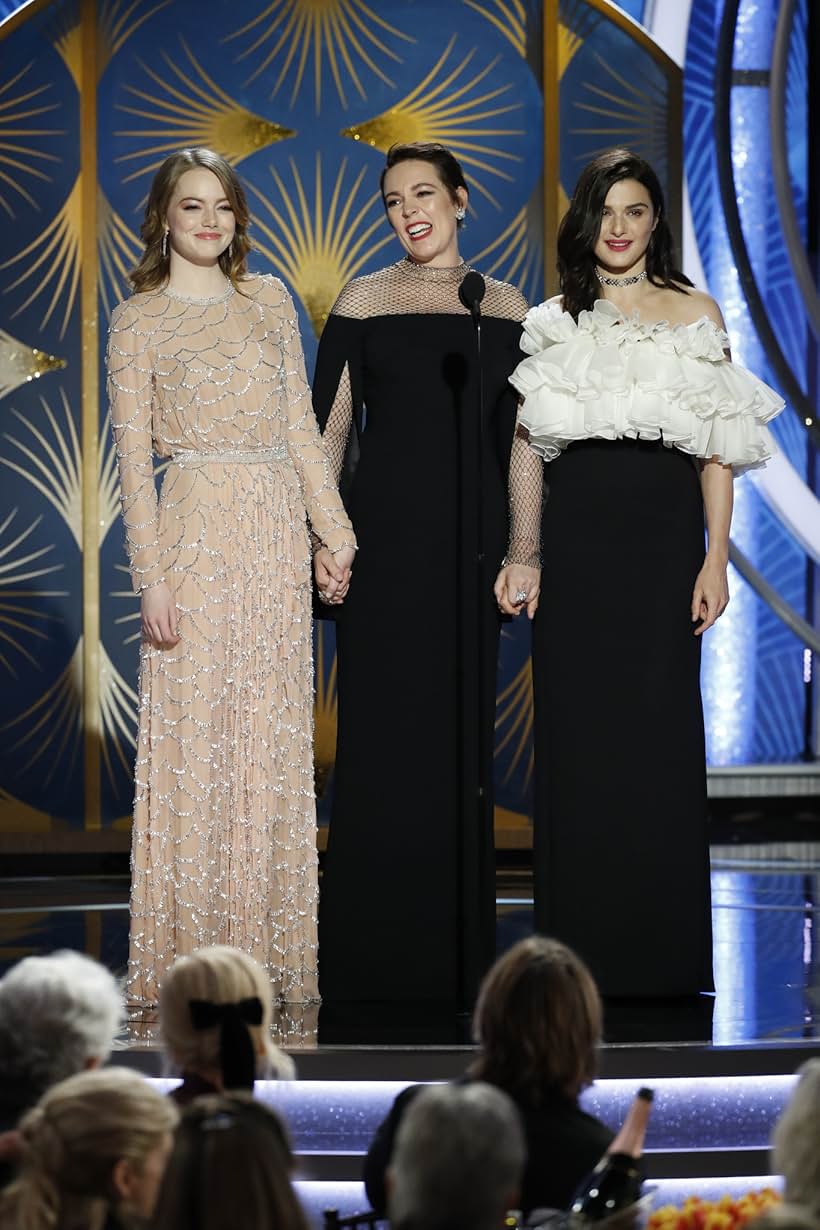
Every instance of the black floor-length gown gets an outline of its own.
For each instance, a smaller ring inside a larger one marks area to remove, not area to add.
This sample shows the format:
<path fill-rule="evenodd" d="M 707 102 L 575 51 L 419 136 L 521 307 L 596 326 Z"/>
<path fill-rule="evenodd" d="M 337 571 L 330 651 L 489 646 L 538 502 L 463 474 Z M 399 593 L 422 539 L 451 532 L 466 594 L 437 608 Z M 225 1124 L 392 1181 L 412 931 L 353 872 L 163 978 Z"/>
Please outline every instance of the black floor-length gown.
<path fill-rule="evenodd" d="M 343 454 L 359 451 L 355 471 L 342 490 L 360 542 L 349 595 L 337 614 L 338 734 L 333 804 L 320 904 L 320 988 L 324 1002 L 372 1002 L 469 1006 L 479 978 L 493 958 L 495 914 L 491 772 L 498 619 L 491 586 L 508 545 L 508 476 L 517 400 L 507 381 L 517 362 L 525 302 L 515 289 L 487 278 L 482 330 L 485 423 L 480 491 L 485 551 L 482 580 L 483 654 L 479 654 L 476 542 L 478 516 L 478 384 L 474 325 L 458 300 L 458 287 L 469 266 L 436 270 L 405 261 L 349 283 L 334 308 L 320 341 L 313 400 L 329 453 L 341 470 Z M 541 482 L 526 445 L 516 441 L 519 463 Z M 476 806 L 475 787 L 480 766 L 486 783 L 483 805 Z"/>
<path fill-rule="evenodd" d="M 536 779 L 534 850 L 536 928 L 569 943 L 589 964 L 604 995 L 615 998 L 686 996 L 713 988 L 704 730 L 699 681 L 701 641 L 690 618 L 694 584 L 704 560 L 704 515 L 699 459 L 715 458 L 738 469 L 762 463 L 771 450 L 764 423 L 782 408 L 782 400 L 749 373 L 725 360 L 728 337 L 706 318 L 686 327 L 624 320 L 613 304 L 600 301 L 576 323 L 553 302 L 531 310 L 522 346 L 530 355 L 512 377 L 524 400 L 520 416 L 534 448 L 547 460 L 543 528 L 542 599 L 535 621 L 533 657 Z"/>

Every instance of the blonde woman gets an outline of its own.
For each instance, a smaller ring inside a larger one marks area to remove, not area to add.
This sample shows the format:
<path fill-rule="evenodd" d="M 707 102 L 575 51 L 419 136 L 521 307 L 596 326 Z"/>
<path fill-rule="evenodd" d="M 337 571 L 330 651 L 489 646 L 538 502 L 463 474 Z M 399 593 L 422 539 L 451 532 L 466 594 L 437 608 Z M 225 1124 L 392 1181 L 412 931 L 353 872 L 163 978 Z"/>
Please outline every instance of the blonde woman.
<path fill-rule="evenodd" d="M 109 397 L 121 481 L 123 516 L 134 589 L 140 596 L 143 635 L 133 834 L 129 999 L 137 1004 L 155 1005 L 162 976 L 175 957 L 209 944 L 230 942 L 248 951 L 267 969 L 279 1000 L 301 1003 L 317 1000 L 317 867 L 313 781 L 310 546 L 306 520 L 324 547 L 323 560 L 343 585 L 348 583 L 356 543 L 319 438 L 312 408 L 295 308 L 282 281 L 247 273 L 249 214 L 242 186 L 230 165 L 210 149 L 192 148 L 173 154 L 161 164 L 149 193 L 142 233 L 146 251 L 130 278 L 136 293 L 113 311 L 108 350 Z M 168 462 L 157 500 L 152 454 Z"/>
<path fill-rule="evenodd" d="M 205 1093 L 216 1093 L 228 1089 L 252 1089 L 257 1074 L 286 1078 L 293 1076 L 293 1062 L 271 1042 L 271 987 L 265 971 L 250 955 L 224 945 L 198 951 L 177 961 L 164 977 L 160 997 L 160 1033 L 169 1058 L 182 1073 L 183 1083 L 171 1094 L 180 1106 Z"/>
<path fill-rule="evenodd" d="M 0 1225 L 5 1230 L 111 1230 L 151 1219 L 178 1118 L 177 1108 L 134 1072 L 114 1068 L 80 1073 L 52 1087 L 21 1122 L 22 1167 L 18 1178 L 0 1199 Z"/>

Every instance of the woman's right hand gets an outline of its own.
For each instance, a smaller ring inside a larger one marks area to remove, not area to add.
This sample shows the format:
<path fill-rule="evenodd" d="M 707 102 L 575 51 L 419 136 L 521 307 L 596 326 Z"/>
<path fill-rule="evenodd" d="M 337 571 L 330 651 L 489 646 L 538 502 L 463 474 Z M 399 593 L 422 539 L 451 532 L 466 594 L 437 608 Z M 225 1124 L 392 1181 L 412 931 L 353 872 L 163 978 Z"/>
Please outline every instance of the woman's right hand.
<path fill-rule="evenodd" d="M 177 628 L 178 622 L 176 605 L 168 586 L 164 581 L 143 590 L 141 597 L 141 618 L 143 638 L 159 648 L 169 648 L 175 646 L 180 640 Z"/>

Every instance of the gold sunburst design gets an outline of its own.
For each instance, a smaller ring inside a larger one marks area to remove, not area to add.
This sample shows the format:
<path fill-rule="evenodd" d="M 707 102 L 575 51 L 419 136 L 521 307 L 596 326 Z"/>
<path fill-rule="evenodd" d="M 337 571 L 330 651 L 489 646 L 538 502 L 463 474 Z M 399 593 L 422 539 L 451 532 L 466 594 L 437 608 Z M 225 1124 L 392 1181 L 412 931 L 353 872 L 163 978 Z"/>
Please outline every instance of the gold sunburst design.
<path fill-rule="evenodd" d="M 82 690 L 83 638 L 80 637 L 68 664 L 56 680 L 39 699 L 20 714 L 0 727 L 5 737 L 6 754 L 19 752 L 17 776 L 22 776 L 49 753 L 43 764 L 44 774 L 42 785 L 49 786 L 58 770 L 64 776 L 71 772 L 76 761 L 82 735 Z"/>
<path fill-rule="evenodd" d="M 65 334 L 77 295 L 81 271 L 80 255 L 82 198 L 81 181 L 79 175 L 67 199 L 57 214 L 38 236 L 21 251 L 1 265 L 0 270 L 23 264 L 23 272 L 5 288 L 4 293 L 11 293 L 25 284 L 34 284 L 27 297 L 11 314 L 13 320 L 42 295 L 47 299 L 40 327 L 45 327 L 60 302 L 64 300 L 63 316 L 59 334 L 61 339 Z"/>
<path fill-rule="evenodd" d="M 101 189 L 97 198 L 97 212 L 99 288 L 105 314 L 109 317 L 115 303 L 125 296 L 128 286 L 128 273 L 137 265 L 142 254 L 142 242 L 112 206 Z"/>
<path fill-rule="evenodd" d="M 465 179 L 498 208 L 502 206 L 478 176 L 493 176 L 513 183 L 514 176 L 504 169 L 504 164 L 520 163 L 523 158 L 493 143 L 497 137 L 521 137 L 524 129 L 496 126 L 500 117 L 521 109 L 520 101 L 500 101 L 513 89 L 509 82 L 484 91 L 482 84 L 500 61 L 498 56 L 477 71 L 473 66 L 477 48 L 466 52 L 455 62 L 449 64 L 458 36 L 453 35 L 432 69 L 413 90 L 394 106 L 376 117 L 342 130 L 342 135 L 367 144 L 385 153 L 395 142 L 438 141 L 450 148 L 465 168 Z"/>
<path fill-rule="evenodd" d="M 17 217 L 12 204 L 12 194 L 19 196 L 27 207 L 39 210 L 37 199 L 21 180 L 22 175 L 41 183 L 50 183 L 52 179 L 43 165 L 59 163 L 60 157 L 38 148 L 31 142 L 40 138 L 65 135 L 65 130 L 43 126 L 43 117 L 61 109 L 59 102 L 48 102 L 46 97 L 53 88 L 51 84 L 27 87 L 24 79 L 33 66 L 33 60 L 7 80 L 0 83 L 0 206 L 11 219 Z"/>
<path fill-rule="evenodd" d="M 28 541 L 44 519 L 41 514 L 19 532 L 14 523 L 20 510 L 13 508 L 0 525 L 0 665 L 15 679 L 18 673 L 6 653 L 13 651 L 20 655 L 32 669 L 41 670 L 41 663 L 26 645 L 23 638 L 33 638 L 37 641 L 49 640 L 48 633 L 31 622 L 62 623 L 61 617 L 45 612 L 40 608 L 30 606 L 32 599 L 62 598 L 67 596 L 67 591 L 35 589 L 27 587 L 26 583 L 62 571 L 64 563 L 47 563 L 46 559 L 55 549 L 54 544 L 34 548 Z M 13 536 L 6 542 L 2 541 L 7 533 Z"/>
<path fill-rule="evenodd" d="M 529 747 L 530 751 L 525 774 L 525 788 L 529 787 L 533 771 L 533 757 L 531 743 L 533 724 L 533 689 L 531 664 L 529 658 L 498 697 L 496 716 L 497 743 L 495 753 L 497 757 L 510 745 L 511 757 L 504 781 L 508 782 L 514 775 Z"/>
<path fill-rule="evenodd" d="M 331 650 L 328 645 L 329 631 L 322 620 L 316 623 L 316 653 L 315 664 L 316 694 L 314 712 L 314 759 L 317 796 L 321 798 L 324 794 L 335 762 L 338 706 L 337 697 L 337 660 L 334 652 L 330 661 Z"/>
<path fill-rule="evenodd" d="M 78 546 L 82 549 L 82 461 L 79 437 L 66 392 L 60 389 L 64 422 L 60 422 L 44 397 L 40 401 L 48 431 L 12 407 L 11 413 L 27 432 L 27 437 L 22 439 L 7 432 L 3 432 L 3 440 L 14 447 L 13 455 L 0 454 L 0 464 L 18 473 L 37 489 L 60 514 L 76 540 Z"/>
<path fill-rule="evenodd" d="M 116 768 L 117 764 L 128 776 L 132 773 L 134 751 L 136 747 L 136 729 L 138 698 L 137 692 L 128 684 L 112 662 L 104 647 L 100 645 L 100 697 L 102 724 L 105 737 L 101 747 L 103 761 L 111 784 L 115 786 L 118 775 Z"/>
<path fill-rule="evenodd" d="M 97 7 L 96 22 L 96 53 L 97 77 L 101 77 L 110 62 L 139 27 L 162 9 L 168 7 L 172 0 L 130 0 L 130 4 L 118 0 L 100 0 Z M 58 15 L 52 27 L 51 39 L 72 77 L 78 90 L 82 91 L 82 30 L 79 11 L 77 7 Z"/>
<path fill-rule="evenodd" d="M 615 145 L 640 148 L 643 156 L 654 164 L 665 164 L 667 153 L 667 97 L 662 86 L 644 88 L 630 81 L 597 53 L 595 59 L 598 69 L 595 79 L 583 82 L 583 88 L 590 101 L 575 101 L 574 110 L 583 113 L 588 126 L 570 126 L 570 135 L 601 138 L 599 146 L 585 143 L 574 160 L 585 162 Z"/>
<path fill-rule="evenodd" d="M 130 582 L 130 569 L 125 565 L 117 564 L 116 571 L 123 574 L 126 579 L 126 587 L 120 590 L 109 591 L 109 596 L 124 600 L 130 604 L 128 611 L 124 614 L 115 618 L 113 622 L 116 627 L 122 627 L 127 631 L 129 626 L 136 625 L 136 630 L 129 635 L 124 636 L 121 643 L 125 646 L 132 644 L 141 640 L 141 614 L 138 595 L 136 595 Z"/>
<path fill-rule="evenodd" d="M 463 0 L 466 5 L 487 19 L 510 43 L 523 58 L 527 55 L 527 12 L 524 0 Z"/>
<path fill-rule="evenodd" d="M 351 183 L 346 185 L 346 159 L 341 162 L 326 200 L 323 185 L 321 154 L 316 154 L 313 198 L 310 202 L 296 164 L 290 159 L 291 174 L 295 190 L 290 192 L 275 167 L 270 168 L 282 205 L 275 204 L 253 184 L 249 185 L 267 211 L 270 223 L 260 213 L 255 220 L 255 245 L 287 279 L 303 303 L 318 336 L 343 285 L 360 270 L 373 254 L 390 241 L 389 233 L 373 241 L 377 231 L 384 229 L 383 213 L 377 195 L 359 193 L 368 168 L 362 167 Z"/>
<path fill-rule="evenodd" d="M 308 62 L 312 58 L 316 114 L 321 110 L 323 64 L 327 61 L 341 106 L 348 107 L 344 79 L 345 74 L 361 98 L 367 97 L 356 64 L 365 66 L 385 84 L 392 87 L 394 83 L 374 58 L 376 54 L 400 64 L 402 58 L 385 42 L 386 37 L 413 44 L 416 40 L 379 16 L 362 0 L 274 0 L 247 24 L 230 35 L 226 41 L 248 36 L 253 40 L 237 58 L 241 61 L 261 51 L 263 56 L 248 79 L 252 81 L 282 60 L 269 97 L 276 97 L 292 69 L 294 74 L 290 105 L 294 104 L 302 86 Z"/>
<path fill-rule="evenodd" d="M 534 302 L 540 290 L 540 282 L 543 266 L 543 207 L 538 192 L 525 207 L 519 210 L 508 225 L 495 240 L 469 259 L 471 264 L 481 266 L 490 275 L 517 286 L 530 304 Z"/>
<path fill-rule="evenodd" d="M 138 105 L 118 105 L 118 110 L 145 121 L 151 126 L 117 131 L 115 135 L 146 142 L 133 152 L 119 156 L 116 161 L 123 164 L 139 161 L 140 165 L 123 178 L 124 184 L 156 169 L 169 153 L 183 146 L 203 145 L 215 150 L 235 164 L 254 153 L 275 143 L 294 136 L 296 131 L 251 112 L 237 103 L 206 73 L 184 40 L 179 39 L 188 68 L 164 52 L 161 57 L 168 71 L 167 78 L 140 60 L 139 67 L 158 92 L 129 85 L 124 86 L 125 92 L 138 101 Z"/>
<path fill-rule="evenodd" d="M 67 363 L 66 359 L 52 355 L 35 347 L 30 347 L 18 339 L 0 329 L 0 400 L 26 383 L 39 378 L 43 375 L 66 368 Z"/>
<path fill-rule="evenodd" d="M 573 58 L 584 42 L 588 40 L 602 20 L 601 14 L 589 6 L 585 0 L 561 0 L 558 28 L 558 78 L 562 78 Z"/>

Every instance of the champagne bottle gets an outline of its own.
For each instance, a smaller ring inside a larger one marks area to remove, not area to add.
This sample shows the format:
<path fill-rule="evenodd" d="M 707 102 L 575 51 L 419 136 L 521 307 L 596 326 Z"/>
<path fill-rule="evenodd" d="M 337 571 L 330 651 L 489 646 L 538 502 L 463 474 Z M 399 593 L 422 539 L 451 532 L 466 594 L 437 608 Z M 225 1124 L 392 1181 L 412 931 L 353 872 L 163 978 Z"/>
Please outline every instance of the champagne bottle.
<path fill-rule="evenodd" d="M 640 1199 L 643 1178 L 640 1162 L 653 1096 L 652 1089 L 641 1088 L 635 1097 L 622 1126 L 612 1143 L 591 1174 L 580 1186 L 571 1206 L 572 1214 L 585 1221 L 598 1222 L 617 1214 Z"/>

